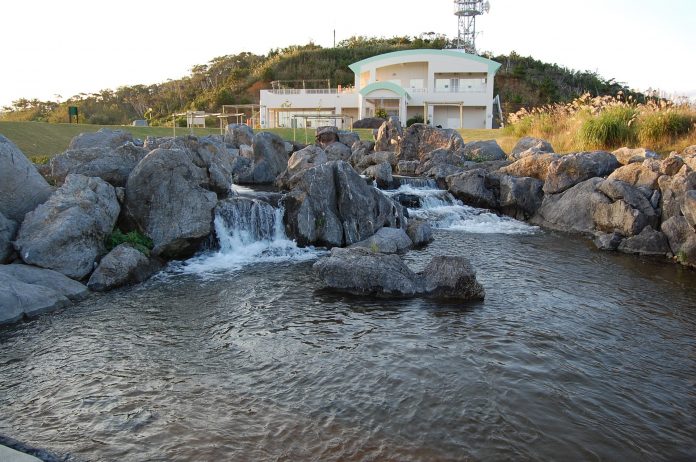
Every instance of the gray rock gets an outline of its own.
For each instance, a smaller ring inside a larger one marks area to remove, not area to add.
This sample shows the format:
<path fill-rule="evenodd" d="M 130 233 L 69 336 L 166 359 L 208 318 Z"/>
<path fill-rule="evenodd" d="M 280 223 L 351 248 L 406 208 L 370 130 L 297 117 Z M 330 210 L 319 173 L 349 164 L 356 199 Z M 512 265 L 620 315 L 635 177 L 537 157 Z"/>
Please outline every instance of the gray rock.
<path fill-rule="evenodd" d="M 236 124 L 230 124 L 225 128 L 224 142 L 235 148 L 239 148 L 242 145 L 246 145 L 250 146 L 253 144 L 254 134 L 253 130 L 248 125 L 234 123 Z"/>
<path fill-rule="evenodd" d="M 385 119 L 379 118 L 365 118 L 355 121 L 353 124 L 353 128 L 379 129 L 385 121 Z"/>
<path fill-rule="evenodd" d="M 608 232 L 618 231 L 625 236 L 631 236 L 640 233 L 646 226 L 657 227 L 659 217 L 647 198 L 636 188 L 622 181 L 606 179 L 597 185 L 597 191 L 605 196 L 608 200 L 595 196 L 593 198 L 593 219 L 597 230 Z"/>
<path fill-rule="evenodd" d="M 489 179 L 488 171 L 481 169 L 475 169 L 447 177 L 446 179 L 448 190 L 457 198 L 461 200 L 466 204 L 472 206 L 493 209 L 497 208 L 499 204 Z"/>
<path fill-rule="evenodd" d="M 683 202 L 685 197 L 686 191 L 696 189 L 696 172 L 691 172 L 684 166 L 676 175 L 672 176 L 663 175 L 658 180 L 658 185 L 662 195 L 660 205 L 662 212 L 662 220 L 665 221 L 671 217 L 680 215 Z"/>
<path fill-rule="evenodd" d="M 358 295 L 368 295 L 384 297 L 413 297 L 421 292 L 421 283 L 418 277 L 397 255 L 381 253 L 362 248 L 353 248 L 347 249 L 333 248 L 329 256 L 318 260 L 313 266 L 314 270 L 328 287 L 337 290 Z"/>
<path fill-rule="evenodd" d="M 696 233 L 683 216 L 673 216 L 662 223 L 661 228 L 662 233 L 667 237 L 671 251 L 678 262 L 684 265 L 696 267 Z"/>
<path fill-rule="evenodd" d="M 504 174 L 523 177 L 532 177 L 545 182 L 547 176 L 549 167 L 551 163 L 561 158 L 558 154 L 540 153 L 522 157 L 509 165 L 502 167 L 499 171 Z"/>
<path fill-rule="evenodd" d="M 292 189 L 302 173 L 309 169 L 321 164 L 328 162 L 328 158 L 325 151 L 321 147 L 314 145 L 310 145 L 299 151 L 296 151 L 290 158 L 286 169 L 276 180 L 275 185 L 282 189 Z"/>
<path fill-rule="evenodd" d="M 505 214 L 522 220 L 527 219 L 534 215 L 538 210 L 542 203 L 544 195 L 542 190 L 543 186 L 543 182 L 537 179 L 528 177 L 517 177 L 505 175 L 500 177 L 500 193 L 499 204 L 501 209 Z"/>
<path fill-rule="evenodd" d="M 138 283 L 146 280 L 163 267 L 156 259 L 151 259 L 130 245 L 123 243 L 111 250 L 101 261 L 99 265 L 92 274 L 87 284 L 90 290 L 104 292 L 132 283 Z"/>
<path fill-rule="evenodd" d="M 274 182 L 277 176 L 287 168 L 287 164 L 289 157 L 285 149 L 284 141 L 278 136 L 270 132 L 259 132 L 254 137 L 253 152 L 254 156 L 253 163 L 249 170 L 237 175 L 236 182 L 240 184 L 269 184 Z"/>
<path fill-rule="evenodd" d="M 373 152 L 362 157 L 360 161 L 356 165 L 357 171 L 363 170 L 371 166 L 380 164 L 385 162 L 390 164 L 393 167 L 397 165 L 397 160 L 395 155 L 393 152 L 385 151 L 376 151 L 378 152 Z"/>
<path fill-rule="evenodd" d="M 588 233 L 594 231 L 593 206 L 597 185 L 603 181 L 601 178 L 591 178 L 572 187 L 560 194 L 546 194 L 537 213 L 529 220 L 534 224 L 566 232 Z M 599 195 L 606 202 L 610 202 L 605 196 Z"/>
<path fill-rule="evenodd" d="M 421 175 L 431 170 L 436 167 L 443 165 L 450 165 L 462 168 L 461 167 L 466 164 L 475 164 L 477 162 L 469 161 L 465 156 L 461 155 L 462 150 L 455 152 L 446 149 L 440 148 L 423 155 L 420 160 L 420 164 L 416 169 L 416 175 Z M 474 168 L 479 168 L 478 166 Z"/>
<path fill-rule="evenodd" d="M 157 149 L 150 153 L 138 164 L 129 177 L 126 189 L 126 214 L 137 228 L 152 239 L 154 244 L 153 254 L 169 258 L 183 258 L 191 255 L 197 250 L 200 243 L 210 234 L 213 217 L 212 211 L 217 201 L 216 194 L 203 188 L 209 181 L 205 170 L 195 165 L 187 152 L 177 149 Z"/>
<path fill-rule="evenodd" d="M 368 141 L 359 141 L 352 146 L 350 161 L 351 165 L 355 167 L 361 162 L 363 158 L 373 152 L 374 148 L 374 142 Z"/>
<path fill-rule="evenodd" d="M 658 180 L 661 175 L 660 171 L 653 169 L 650 163 L 646 164 L 637 162 L 632 162 L 617 169 L 608 176 L 609 179 L 622 181 L 637 187 L 647 187 L 651 189 L 658 189 Z"/>
<path fill-rule="evenodd" d="M 338 131 L 337 127 L 333 126 L 321 126 L 316 129 L 316 143 L 321 147 L 325 149 L 329 144 L 339 141 Z"/>
<path fill-rule="evenodd" d="M 288 234 L 301 245 L 317 244 L 331 247 L 349 245 L 372 236 L 381 227 L 400 227 L 405 226 L 402 207 L 376 189 L 369 186 L 348 163 L 341 161 L 332 161 L 309 169 L 302 174 L 293 190 L 284 198 L 285 212 L 284 220 Z"/>
<path fill-rule="evenodd" d="M 120 130 L 114 130 L 106 128 L 102 128 L 96 132 L 86 133 L 82 133 L 73 138 L 68 146 L 68 150 L 72 150 L 96 148 L 101 148 L 114 149 L 129 142 L 134 143 L 132 135 L 128 132 Z"/>
<path fill-rule="evenodd" d="M 467 143 L 460 151 L 461 155 L 467 159 L 478 162 L 485 161 L 490 161 L 503 160 L 507 158 L 505 152 L 503 151 L 495 140 L 488 140 L 484 141 L 476 141 Z"/>
<path fill-rule="evenodd" d="M 510 157 L 513 159 L 518 159 L 521 157 L 520 154 L 527 150 L 534 149 L 538 150 L 540 152 L 550 153 L 554 153 L 552 145 L 547 141 L 542 139 L 531 137 L 522 137 L 516 144 L 511 152 Z M 522 175 L 525 176 L 531 176 L 529 175 Z"/>
<path fill-rule="evenodd" d="M 105 253 L 104 241 L 113 230 L 120 211 L 120 207 L 113 187 L 99 178 L 87 177 L 77 174 L 71 174 L 66 177 L 65 183 L 46 202 L 27 214 L 19 230 L 14 246 L 24 262 L 34 265 L 55 270 L 75 279 L 82 279 L 93 271 L 96 260 Z"/>
<path fill-rule="evenodd" d="M 25 283 L 11 276 L 0 274 L 0 324 L 10 323 L 22 319 L 25 315 L 30 316 L 57 309 L 70 305 L 72 303 L 67 298 L 56 291 L 47 287 Z"/>
<path fill-rule="evenodd" d="M 464 300 L 483 300 L 485 297 L 485 291 L 483 287 L 476 279 L 476 273 L 467 259 L 461 256 L 435 256 L 423 271 L 424 281 L 424 292 L 431 296 L 441 298 L 452 298 Z"/>
<path fill-rule="evenodd" d="M 11 277 L 23 283 L 49 288 L 72 301 L 82 300 L 87 296 L 89 292 L 86 286 L 56 271 L 23 264 L 12 264 L 10 265 L 0 265 L 0 275 Z"/>
<path fill-rule="evenodd" d="M 677 156 L 671 156 L 659 162 L 659 172 L 665 175 L 673 176 L 679 172 L 684 165 L 684 161 L 681 157 Z"/>
<path fill-rule="evenodd" d="M 19 225 L 14 221 L 7 218 L 0 212 L 0 264 L 8 262 L 14 253 L 14 249 L 12 243 L 15 237 Z"/>
<path fill-rule="evenodd" d="M 622 241 L 617 249 L 622 252 L 651 256 L 664 256 L 670 253 L 670 247 L 666 236 L 661 232 L 654 230 L 651 226 L 646 226 L 638 235 L 630 237 Z"/>
<path fill-rule="evenodd" d="M 351 158 L 352 152 L 350 148 L 344 144 L 337 141 L 331 143 L 325 144 L 325 151 L 327 156 L 330 161 L 341 160 L 347 161 Z"/>
<path fill-rule="evenodd" d="M 383 163 L 371 166 L 364 171 L 363 174 L 370 178 L 374 179 L 375 182 L 379 188 L 384 189 L 390 189 L 394 182 L 392 174 L 392 168 L 390 164 L 384 161 Z"/>
<path fill-rule="evenodd" d="M 562 192 L 581 182 L 594 177 L 603 177 L 610 174 L 620 165 L 614 156 L 608 152 L 600 151 L 595 151 L 591 152 L 585 152 L 566 155 L 552 162 L 549 166 L 544 186 L 544 192 L 547 194 L 554 194 Z"/>
<path fill-rule="evenodd" d="M 400 142 L 401 142 L 403 135 L 403 129 L 399 120 L 398 117 L 389 117 L 389 119 L 380 126 L 376 137 L 375 138 L 375 151 L 389 151 L 393 152 L 397 151 Z"/>
<path fill-rule="evenodd" d="M 52 193 L 52 188 L 38 172 L 35 167 L 14 144 L 4 136 L 0 135 L 0 212 L 7 218 L 18 223 L 22 222 L 26 213 L 33 210 L 40 204 L 46 201 Z"/>
<path fill-rule="evenodd" d="M 399 161 L 404 160 L 408 161 L 419 160 L 427 154 L 437 149 L 444 149 L 453 153 L 464 147 L 465 144 L 461 136 L 456 130 L 450 129 L 441 129 L 422 124 L 413 124 L 404 131 L 402 139 L 397 151 L 397 158 Z"/>
<path fill-rule="evenodd" d="M 433 241 L 432 229 L 429 223 L 424 220 L 410 219 L 407 226 L 406 233 L 413 243 L 414 246 L 423 246 Z"/>
<path fill-rule="evenodd" d="M 352 148 L 355 143 L 360 142 L 360 138 L 359 134 L 351 131 L 339 130 L 337 134 L 338 136 L 338 141 L 350 148 Z"/>
<path fill-rule="evenodd" d="M 624 236 L 617 232 L 607 233 L 600 233 L 602 232 L 596 234 L 593 240 L 596 247 L 601 250 L 616 251 L 624 239 Z"/>
<path fill-rule="evenodd" d="M 402 228 L 381 228 L 372 236 L 362 241 L 351 245 L 350 248 L 359 247 L 365 248 L 374 252 L 385 253 L 402 253 L 409 249 L 413 246 L 413 242 L 407 233 Z"/>
<path fill-rule="evenodd" d="M 423 175 L 430 178 L 434 179 L 437 183 L 438 187 L 443 189 L 447 188 L 446 179 L 451 176 L 460 174 L 466 171 L 460 167 L 454 165 L 446 164 L 439 164 L 426 171 Z"/>
<path fill-rule="evenodd" d="M 641 163 L 647 159 L 658 159 L 659 155 L 653 151 L 643 148 L 633 148 L 623 147 L 611 152 L 622 165 L 628 165 L 632 163 Z"/>
<path fill-rule="evenodd" d="M 398 161 L 396 168 L 397 174 L 402 175 L 411 176 L 416 175 L 416 171 L 420 164 L 416 159 L 415 161 Z"/>
<path fill-rule="evenodd" d="M 681 204 L 681 211 L 690 226 L 696 230 L 696 190 L 690 190 L 685 192 L 684 197 Z"/>
<path fill-rule="evenodd" d="M 106 146 L 69 150 L 53 157 L 49 162 L 50 178 L 61 185 L 68 174 L 73 173 L 81 174 L 90 177 L 97 177 L 101 178 L 114 186 L 124 186 L 131 171 L 149 152 L 144 148 L 136 146 L 129 142 L 114 148 Z"/>

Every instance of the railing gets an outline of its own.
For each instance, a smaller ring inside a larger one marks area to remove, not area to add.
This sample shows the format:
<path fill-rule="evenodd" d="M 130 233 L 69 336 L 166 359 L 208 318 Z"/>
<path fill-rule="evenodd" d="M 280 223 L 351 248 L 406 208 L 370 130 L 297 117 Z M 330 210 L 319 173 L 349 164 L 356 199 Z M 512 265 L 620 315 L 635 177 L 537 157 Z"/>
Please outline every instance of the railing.
<path fill-rule="evenodd" d="M 447 88 L 439 88 L 441 89 L 435 88 L 434 91 L 436 93 L 486 93 L 486 86 L 467 86 L 469 87 Z"/>
<path fill-rule="evenodd" d="M 356 93 L 356 88 L 340 88 L 342 89 L 333 88 L 329 89 L 326 88 L 322 89 L 272 89 L 266 90 L 273 94 L 282 95 L 291 95 L 310 94 L 308 95 L 317 94 L 351 94 Z"/>

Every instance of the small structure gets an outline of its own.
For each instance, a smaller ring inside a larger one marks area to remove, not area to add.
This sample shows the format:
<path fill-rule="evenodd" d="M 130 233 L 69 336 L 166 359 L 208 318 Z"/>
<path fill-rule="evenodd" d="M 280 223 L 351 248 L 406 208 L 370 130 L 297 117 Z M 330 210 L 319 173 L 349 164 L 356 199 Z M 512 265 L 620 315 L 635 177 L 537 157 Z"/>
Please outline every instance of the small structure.
<path fill-rule="evenodd" d="M 148 121 L 145 119 L 137 119 L 132 121 L 132 126 L 137 127 L 148 127 Z"/>

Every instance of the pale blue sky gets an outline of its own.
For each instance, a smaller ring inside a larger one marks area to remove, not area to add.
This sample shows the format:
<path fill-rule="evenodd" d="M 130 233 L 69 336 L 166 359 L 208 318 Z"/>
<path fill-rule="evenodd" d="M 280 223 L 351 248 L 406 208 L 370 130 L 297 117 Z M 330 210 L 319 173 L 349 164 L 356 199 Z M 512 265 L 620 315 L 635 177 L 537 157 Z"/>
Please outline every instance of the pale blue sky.
<path fill-rule="evenodd" d="M 386 36 L 413 35 L 431 31 L 456 36 L 457 26 L 452 0 L 357 0 L 341 2 L 318 0 L 215 1 L 182 3 L 162 0 L 122 0 L 115 2 L 89 0 L 11 0 L 3 3 L 0 85 L 0 107 L 20 97 L 51 99 L 57 94 L 67 97 L 74 94 L 138 83 L 150 84 L 184 76 L 193 65 L 205 63 L 217 56 L 245 51 L 265 53 L 270 49 L 314 41 L 323 46 L 331 46 L 335 27 L 338 40 L 354 35 Z M 597 0 L 571 1 L 535 0 L 491 0 L 491 13 L 478 19 L 478 48 L 496 53 L 516 52 L 574 69 L 595 71 L 607 78 L 614 78 L 636 89 L 658 88 L 667 92 L 696 96 L 696 0 L 664 0 L 660 2 L 640 0 Z"/>

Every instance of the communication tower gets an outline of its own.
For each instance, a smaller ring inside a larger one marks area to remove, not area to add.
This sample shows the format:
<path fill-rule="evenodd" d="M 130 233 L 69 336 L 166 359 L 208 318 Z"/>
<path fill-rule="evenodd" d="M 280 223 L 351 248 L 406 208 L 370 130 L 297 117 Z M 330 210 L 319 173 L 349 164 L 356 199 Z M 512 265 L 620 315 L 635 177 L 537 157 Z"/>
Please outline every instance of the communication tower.
<path fill-rule="evenodd" d="M 471 54 L 476 54 L 476 45 L 475 47 L 476 31 L 475 22 L 477 16 L 487 13 L 490 9 L 490 5 L 488 1 L 480 0 L 454 0 L 455 10 L 455 15 L 458 19 L 458 29 L 457 48 Z"/>

